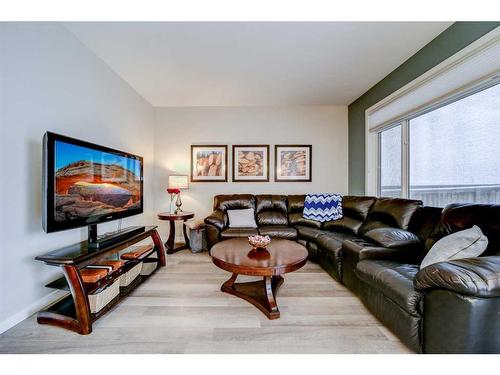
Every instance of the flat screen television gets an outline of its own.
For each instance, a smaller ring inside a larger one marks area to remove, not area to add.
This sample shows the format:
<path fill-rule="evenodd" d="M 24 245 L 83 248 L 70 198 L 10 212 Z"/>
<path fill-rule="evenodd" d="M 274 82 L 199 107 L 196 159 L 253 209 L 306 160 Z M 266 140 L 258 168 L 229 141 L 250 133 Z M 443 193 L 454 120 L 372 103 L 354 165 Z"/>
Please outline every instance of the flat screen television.
<path fill-rule="evenodd" d="M 43 198 L 44 202 L 43 217 L 43 227 L 46 232 L 52 232 L 85 226 L 96 228 L 95 224 L 143 213 L 143 158 L 133 154 L 48 132 L 43 137 Z"/>

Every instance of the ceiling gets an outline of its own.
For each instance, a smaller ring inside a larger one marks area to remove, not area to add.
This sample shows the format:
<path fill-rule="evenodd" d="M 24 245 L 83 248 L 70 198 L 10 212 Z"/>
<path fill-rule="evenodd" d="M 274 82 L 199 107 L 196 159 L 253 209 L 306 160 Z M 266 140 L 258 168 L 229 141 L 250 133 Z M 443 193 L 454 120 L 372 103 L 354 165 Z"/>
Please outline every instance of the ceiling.
<path fill-rule="evenodd" d="M 79 39 L 154 106 L 240 106 L 285 105 L 348 105 L 448 27 L 452 22 L 310 22 L 306 23 L 280 22 L 265 23 L 257 22 L 226 23 L 212 22 L 87 22 L 83 23 L 64 23 Z"/>

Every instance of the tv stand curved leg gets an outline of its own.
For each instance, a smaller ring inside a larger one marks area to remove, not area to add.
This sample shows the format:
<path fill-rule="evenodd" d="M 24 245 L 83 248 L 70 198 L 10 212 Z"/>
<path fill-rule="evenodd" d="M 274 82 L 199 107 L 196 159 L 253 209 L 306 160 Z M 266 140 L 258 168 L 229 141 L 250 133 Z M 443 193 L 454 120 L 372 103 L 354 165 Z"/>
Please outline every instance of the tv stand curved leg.
<path fill-rule="evenodd" d="M 45 310 L 38 313 L 37 321 L 41 324 L 48 324 L 68 329 L 80 334 L 86 335 L 92 333 L 92 323 L 89 302 L 87 296 L 78 268 L 72 265 L 65 265 L 61 267 L 70 289 L 73 300 L 75 313 L 75 318 L 55 311 Z"/>
<path fill-rule="evenodd" d="M 166 266 L 166 260 L 165 249 L 163 243 L 157 230 L 153 230 L 155 231 L 152 231 L 151 237 L 155 246 L 157 250 L 158 263 L 159 267 L 163 267 Z"/>

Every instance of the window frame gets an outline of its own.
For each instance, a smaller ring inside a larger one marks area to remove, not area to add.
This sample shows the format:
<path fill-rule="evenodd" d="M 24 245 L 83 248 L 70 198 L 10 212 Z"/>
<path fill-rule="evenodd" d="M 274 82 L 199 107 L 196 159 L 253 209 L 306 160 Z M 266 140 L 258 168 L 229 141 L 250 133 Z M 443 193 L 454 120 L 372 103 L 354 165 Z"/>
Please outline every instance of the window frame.
<path fill-rule="evenodd" d="M 493 76 L 477 84 L 470 86 L 443 99 L 440 99 L 414 111 L 387 125 L 376 130 L 377 172 L 376 192 L 377 196 L 381 196 L 381 141 L 383 132 L 401 124 L 401 197 L 407 199 L 410 195 L 410 121 L 425 114 L 441 108 L 488 89 L 495 86 L 500 85 L 500 76 Z"/>
<path fill-rule="evenodd" d="M 404 164 L 408 162 L 408 155 L 405 149 L 404 143 L 407 142 L 409 132 L 408 131 L 408 121 L 399 121 L 393 123 L 389 126 L 385 127 L 381 130 L 377 132 L 377 196 L 382 196 L 382 181 L 381 183 L 382 175 L 381 161 L 382 151 L 382 133 L 398 126 L 401 126 L 401 170 L 401 197 L 404 198 L 405 196 L 405 189 L 407 189 L 407 183 L 403 180 L 407 172 L 403 173 L 403 171 L 409 168 Z"/>

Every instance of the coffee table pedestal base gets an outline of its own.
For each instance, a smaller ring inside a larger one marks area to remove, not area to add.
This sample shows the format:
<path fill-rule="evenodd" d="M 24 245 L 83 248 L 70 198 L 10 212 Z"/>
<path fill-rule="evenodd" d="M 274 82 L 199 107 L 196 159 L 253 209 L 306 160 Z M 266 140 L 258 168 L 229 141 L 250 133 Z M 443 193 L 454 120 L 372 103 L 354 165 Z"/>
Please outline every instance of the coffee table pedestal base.
<path fill-rule="evenodd" d="M 250 282 L 235 283 L 238 274 L 233 274 L 230 279 L 225 282 L 221 287 L 221 291 L 228 293 L 243 299 L 252 304 L 260 310 L 270 319 L 276 319 L 280 317 L 280 313 L 276 301 L 276 295 L 284 280 L 283 276 L 265 276 L 262 280 Z"/>

